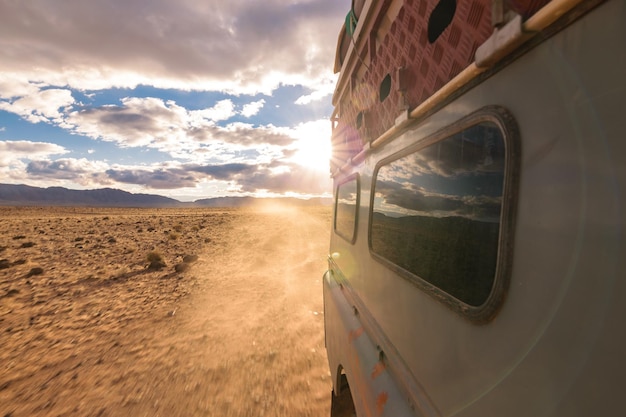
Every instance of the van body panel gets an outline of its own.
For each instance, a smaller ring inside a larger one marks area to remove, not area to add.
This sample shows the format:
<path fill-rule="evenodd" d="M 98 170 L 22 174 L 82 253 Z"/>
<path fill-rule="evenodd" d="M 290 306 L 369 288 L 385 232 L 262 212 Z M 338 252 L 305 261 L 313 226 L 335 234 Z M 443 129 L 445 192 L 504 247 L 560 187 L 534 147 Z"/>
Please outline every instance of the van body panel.
<path fill-rule="evenodd" d="M 409 398 L 423 415 L 462 416 L 504 415 L 508 416 L 613 415 L 622 410 L 620 395 L 626 384 L 626 334 L 623 329 L 626 306 L 625 194 L 626 190 L 626 117 L 622 115 L 626 93 L 626 1 L 607 1 L 511 61 L 497 66 L 475 86 L 409 127 L 405 132 L 367 153 L 364 159 L 334 178 L 337 184 L 347 175 L 359 173 L 360 193 L 356 239 L 353 244 L 332 232 L 330 241 L 331 269 L 347 289 L 339 291 L 326 282 L 325 299 L 328 309 L 350 311 L 354 307 L 377 327 L 363 326 L 372 344 L 401 358 L 391 375 L 397 382 L 399 395 Z M 515 202 L 514 230 L 511 234 L 512 259 L 506 295 L 496 315 L 486 323 L 477 324 L 423 290 L 373 256 L 369 245 L 371 204 L 376 171 L 381 161 L 422 143 L 468 117 L 493 106 L 505 109 L 514 117 L 520 135 L 505 138 L 505 144 L 519 148 L 516 160 L 518 181 L 509 191 Z M 328 350 L 330 369 L 345 361 L 336 345 Z M 327 338 L 340 331 L 332 315 L 327 313 Z M 351 388 L 359 385 L 356 378 L 347 373 Z M 356 315 L 350 328 L 363 324 Z M 344 294 L 346 290 L 355 294 L 349 302 Z M 357 415 L 367 415 L 357 407 Z"/>

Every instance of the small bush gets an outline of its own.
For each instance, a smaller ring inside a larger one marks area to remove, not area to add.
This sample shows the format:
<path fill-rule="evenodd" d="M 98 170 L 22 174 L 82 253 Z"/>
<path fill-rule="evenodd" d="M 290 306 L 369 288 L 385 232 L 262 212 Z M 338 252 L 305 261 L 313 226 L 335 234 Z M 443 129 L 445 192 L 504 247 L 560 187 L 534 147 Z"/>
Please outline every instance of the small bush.
<path fill-rule="evenodd" d="M 177 240 L 180 236 L 180 234 L 174 232 L 170 232 L 168 236 L 169 239 L 172 240 Z"/>
<path fill-rule="evenodd" d="M 39 275 L 43 274 L 44 270 L 40 267 L 35 267 L 31 269 L 27 275 L 27 277 L 30 277 L 35 275 Z"/>
<path fill-rule="evenodd" d="M 25 242 L 20 245 L 20 248 L 29 248 L 35 246 L 35 243 L 33 242 Z"/>
<path fill-rule="evenodd" d="M 176 265 L 175 266 L 175 271 L 180 273 L 183 272 L 184 272 L 190 269 L 190 264 L 185 262 L 183 262 Z"/>
<path fill-rule="evenodd" d="M 192 254 L 188 254 L 183 257 L 183 262 L 188 263 L 194 262 L 198 260 L 198 255 Z"/>
<path fill-rule="evenodd" d="M 149 263 L 148 268 L 149 269 L 160 269 L 166 266 L 162 256 L 159 252 L 153 251 L 147 254 L 146 258 Z"/>

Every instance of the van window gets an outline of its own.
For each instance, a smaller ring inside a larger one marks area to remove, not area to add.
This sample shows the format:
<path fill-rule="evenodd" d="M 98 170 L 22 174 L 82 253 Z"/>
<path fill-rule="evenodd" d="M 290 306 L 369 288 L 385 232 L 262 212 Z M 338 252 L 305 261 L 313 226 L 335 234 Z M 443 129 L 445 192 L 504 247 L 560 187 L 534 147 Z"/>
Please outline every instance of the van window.
<path fill-rule="evenodd" d="M 376 169 L 375 176 L 370 229 L 370 248 L 375 257 L 419 284 L 424 289 L 433 289 L 439 294 L 473 307 L 481 306 L 488 300 L 494 285 L 498 258 L 505 177 L 506 150 L 502 132 L 496 122 L 482 121 L 410 153 L 403 153 L 385 161 Z"/>
<path fill-rule="evenodd" d="M 359 185 L 358 176 L 354 176 L 338 186 L 336 194 L 335 211 L 335 219 L 334 228 L 336 233 L 343 238 L 352 243 L 356 240 L 356 231 L 357 217 L 359 202 Z"/>

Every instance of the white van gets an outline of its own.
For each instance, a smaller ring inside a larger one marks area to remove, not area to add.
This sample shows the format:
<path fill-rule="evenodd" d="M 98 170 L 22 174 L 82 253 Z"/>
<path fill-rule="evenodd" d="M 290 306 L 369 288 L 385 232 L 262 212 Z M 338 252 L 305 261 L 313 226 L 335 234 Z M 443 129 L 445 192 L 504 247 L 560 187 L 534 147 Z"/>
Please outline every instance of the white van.
<path fill-rule="evenodd" d="M 340 72 L 334 98 L 331 175 L 334 181 L 335 204 L 327 273 L 324 278 L 326 345 L 334 387 L 332 414 L 354 413 L 358 416 L 626 416 L 622 395 L 626 384 L 626 0 L 354 0 L 339 38 L 335 70 Z"/>

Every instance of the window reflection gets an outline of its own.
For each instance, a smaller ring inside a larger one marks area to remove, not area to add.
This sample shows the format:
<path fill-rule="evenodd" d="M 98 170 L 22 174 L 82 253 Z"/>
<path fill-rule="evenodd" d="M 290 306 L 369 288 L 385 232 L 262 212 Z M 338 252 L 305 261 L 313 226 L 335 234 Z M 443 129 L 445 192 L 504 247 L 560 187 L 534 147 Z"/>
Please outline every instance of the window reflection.
<path fill-rule="evenodd" d="M 335 232 L 348 241 L 353 242 L 355 237 L 356 221 L 358 202 L 358 182 L 357 176 L 338 186 L 335 213 Z"/>
<path fill-rule="evenodd" d="M 440 288 L 447 293 L 469 305 L 480 306 L 488 299 L 494 281 L 497 258 L 504 177 L 505 147 L 501 131 L 493 122 L 483 122 L 414 153 L 402 157 L 380 167 L 376 177 L 371 228 L 371 245 L 373 252 L 405 270 Z"/>

